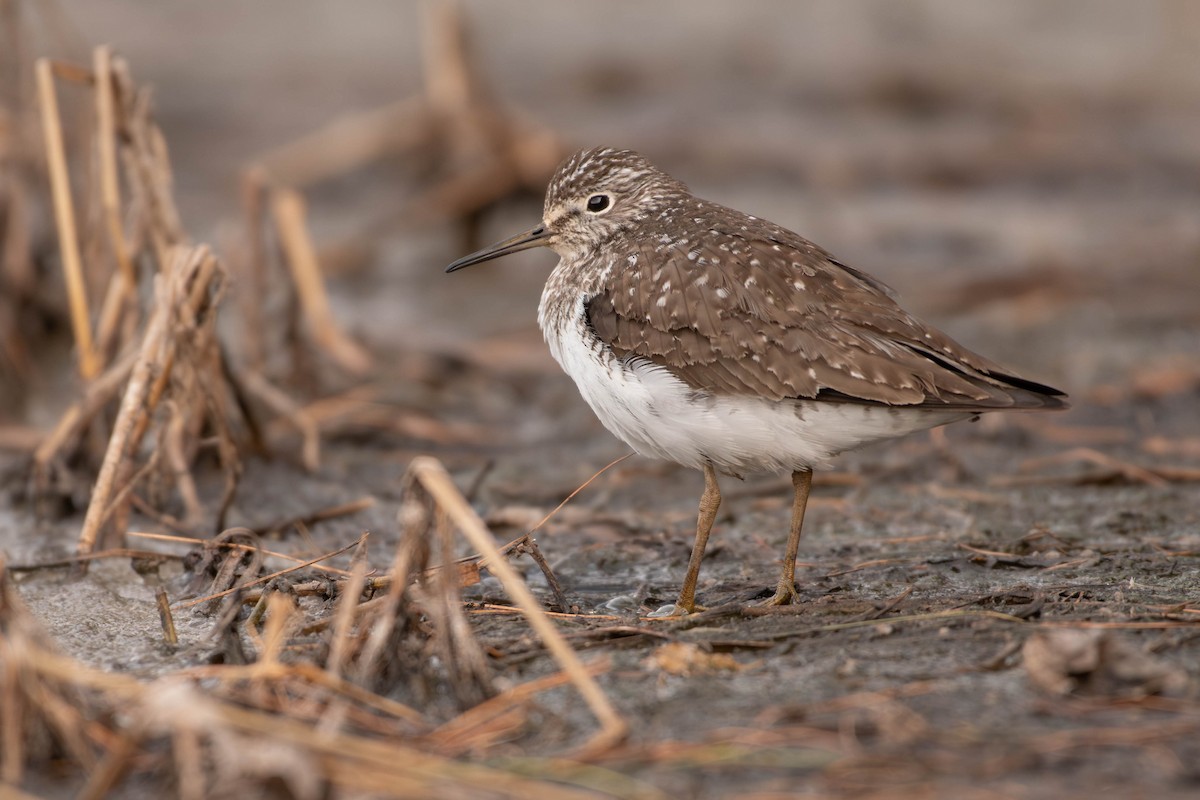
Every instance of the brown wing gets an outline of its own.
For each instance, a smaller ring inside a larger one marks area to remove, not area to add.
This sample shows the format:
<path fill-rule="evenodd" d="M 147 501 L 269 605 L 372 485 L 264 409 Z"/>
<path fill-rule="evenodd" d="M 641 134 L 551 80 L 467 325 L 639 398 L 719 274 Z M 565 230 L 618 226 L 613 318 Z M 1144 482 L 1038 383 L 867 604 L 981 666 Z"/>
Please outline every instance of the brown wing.
<path fill-rule="evenodd" d="M 620 356 L 646 359 L 667 369 L 695 389 L 721 394 L 754 395 L 772 399 L 815 398 L 846 402 L 984 410 L 1000 408 L 1064 408 L 1060 391 L 1016 377 L 899 308 L 882 283 L 840 264 L 815 245 L 782 228 L 744 216 L 745 226 L 711 222 L 702 244 L 663 236 L 644 239 L 633 267 L 615 270 L 604 290 L 590 300 L 587 310 L 592 329 Z M 721 209 L 721 219 L 737 213 Z"/>

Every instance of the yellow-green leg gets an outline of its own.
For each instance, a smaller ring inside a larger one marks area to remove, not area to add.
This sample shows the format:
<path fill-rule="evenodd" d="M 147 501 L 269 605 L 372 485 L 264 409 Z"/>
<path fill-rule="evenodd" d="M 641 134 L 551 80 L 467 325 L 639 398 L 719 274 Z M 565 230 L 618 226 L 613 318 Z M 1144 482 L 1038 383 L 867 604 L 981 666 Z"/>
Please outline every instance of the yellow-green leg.
<path fill-rule="evenodd" d="M 695 612 L 695 597 L 697 581 L 707 542 L 721 502 L 721 497 L 715 469 L 710 462 L 704 465 L 705 488 L 699 503 L 696 535 L 684 582 L 673 610 L 668 606 L 655 612 L 654 616 L 666 616 L 672 614 Z"/>
<path fill-rule="evenodd" d="M 794 500 L 786 554 L 775 594 L 766 604 L 771 605 L 787 605 L 797 599 L 797 592 L 795 586 L 795 567 L 806 508 L 811 488 L 813 471 L 805 469 L 793 472 L 792 479 L 794 490 Z"/>

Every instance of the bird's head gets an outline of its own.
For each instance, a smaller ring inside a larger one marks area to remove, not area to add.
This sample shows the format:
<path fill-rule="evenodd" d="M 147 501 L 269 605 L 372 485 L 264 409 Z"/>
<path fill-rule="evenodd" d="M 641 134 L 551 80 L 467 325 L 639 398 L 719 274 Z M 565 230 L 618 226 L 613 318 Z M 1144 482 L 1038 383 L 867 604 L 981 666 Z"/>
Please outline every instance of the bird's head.
<path fill-rule="evenodd" d="M 542 222 L 535 227 L 455 261 L 445 271 L 450 272 L 533 247 L 549 247 L 562 257 L 578 257 L 601 248 L 643 220 L 676 212 L 689 194 L 686 186 L 655 167 L 635 151 L 608 148 L 592 148 L 576 152 L 559 165 L 547 188 Z"/>

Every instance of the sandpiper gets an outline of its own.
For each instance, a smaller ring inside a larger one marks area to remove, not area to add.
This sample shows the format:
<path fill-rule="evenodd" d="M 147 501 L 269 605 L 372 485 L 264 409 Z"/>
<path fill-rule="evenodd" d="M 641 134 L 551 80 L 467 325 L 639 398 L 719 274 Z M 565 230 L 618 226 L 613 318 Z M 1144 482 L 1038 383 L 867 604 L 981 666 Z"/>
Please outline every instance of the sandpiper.
<path fill-rule="evenodd" d="M 791 472 L 794 498 L 788 543 L 772 604 L 786 604 L 796 599 L 795 565 L 813 470 L 845 450 L 999 410 L 1049 410 L 1067 408 L 1064 392 L 1023 378 L 964 347 L 901 308 L 889 287 L 786 228 L 694 196 L 685 186 L 630 150 L 595 148 L 578 151 L 559 166 L 548 186 L 540 225 L 453 262 L 447 273 L 532 247 L 549 247 L 561 257 L 541 295 L 537 318 L 550 350 L 607 429 L 639 453 L 703 470 L 705 481 L 691 558 L 677 602 L 656 612 L 659 616 L 694 611 L 696 584 L 706 543 L 721 500 L 716 473 Z"/>

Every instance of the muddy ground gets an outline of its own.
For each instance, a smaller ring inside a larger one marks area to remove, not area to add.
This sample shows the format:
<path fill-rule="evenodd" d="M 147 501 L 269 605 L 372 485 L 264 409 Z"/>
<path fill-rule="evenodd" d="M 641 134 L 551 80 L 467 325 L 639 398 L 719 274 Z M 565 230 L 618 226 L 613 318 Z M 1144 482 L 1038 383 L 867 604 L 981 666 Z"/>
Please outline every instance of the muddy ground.
<path fill-rule="evenodd" d="M 596 761 L 619 776 L 588 784 L 625 797 L 658 788 L 674 796 L 1188 797 L 1200 793 L 1200 74 L 1200 17 L 1190 3 L 1144 4 L 1028 3 L 689 4 L 687 13 L 656 5 L 469 4 L 479 56 L 496 93 L 580 144 L 633 146 L 708 197 L 790 226 L 898 289 L 907 306 L 976 350 L 1071 393 L 1073 409 L 1053 416 L 996 416 L 848 455 L 817 478 L 798 565 L 801 604 L 766 614 L 755 603 L 771 591 L 786 536 L 790 486 L 781 476 L 724 479 L 725 501 L 699 583 L 705 611 L 680 621 L 650 621 L 639 616 L 673 598 L 687 562 L 700 474 L 633 456 L 598 478 L 536 534 L 571 606 L 557 624 L 584 657 L 612 659 L 599 683 L 633 728 L 630 742 Z M 397 540 L 401 477 L 414 454 L 436 454 L 502 542 L 517 537 L 625 448 L 603 430 L 545 352 L 533 319 L 539 288 L 554 259 L 540 252 L 445 277 L 440 269 L 469 246 L 450 223 L 397 232 L 386 221 L 407 190 L 384 170 L 354 173 L 310 197 L 317 236 L 354 236 L 363 218 L 375 220 L 367 261 L 330 277 L 336 312 L 377 357 L 381 405 L 450 427 L 401 433 L 362 427 L 328 439 L 316 473 L 298 468 L 293 447 L 248 464 L 229 523 L 253 527 L 368 495 L 378 502 L 364 513 L 283 532 L 270 546 L 307 557 L 341 547 L 369 529 L 372 566 L 385 570 Z M 415 11 L 373 2 L 343 14 L 339 4 L 212 3 L 158 12 L 139 4 L 92 0 L 62 6 L 86 42 L 113 42 L 155 92 L 189 231 L 218 245 L 238 217 L 236 171 L 258 153 L 349 111 L 389 102 L 419 89 Z M 180 648 L 163 649 L 152 590 L 127 562 L 103 562 L 82 582 L 57 569 L 18 573 L 23 600 L 65 651 L 91 665 L 148 678 L 209 658 L 211 619 L 180 612 Z M 464 593 L 497 682 L 512 686 L 558 669 L 487 573 Z M 568 688 L 539 695 L 534 715 L 488 763 L 540 775 L 595 730 L 585 706 Z M 24 500 L 21 455 L 6 454 L 0 542 L 10 565 L 30 565 L 71 553 L 81 517 L 39 518 Z M 488 241 L 536 222 L 540 200 L 518 198 L 484 215 L 480 236 Z M 53 392 L 36 391 L 9 417 L 43 424 L 55 417 Z M 516 559 L 542 600 L 552 600 L 535 565 Z M 28 788 L 54 795 L 71 789 L 48 776 Z M 186 579 L 170 565 L 162 575 L 174 592 Z"/>

